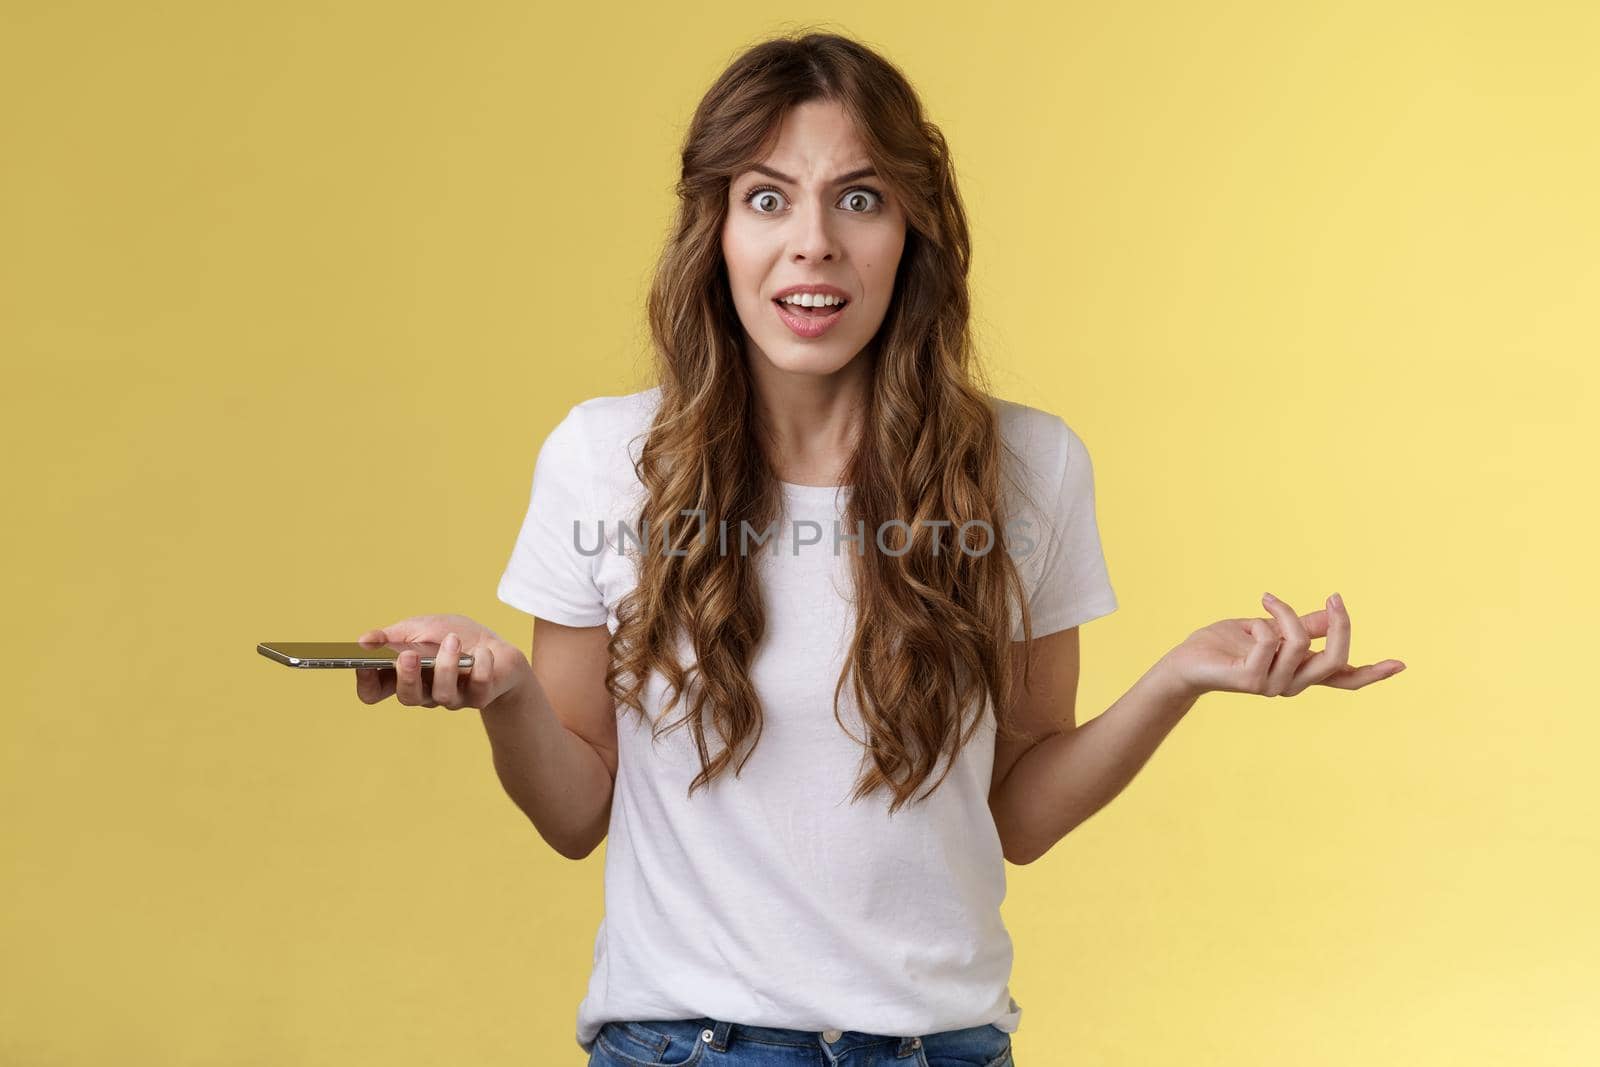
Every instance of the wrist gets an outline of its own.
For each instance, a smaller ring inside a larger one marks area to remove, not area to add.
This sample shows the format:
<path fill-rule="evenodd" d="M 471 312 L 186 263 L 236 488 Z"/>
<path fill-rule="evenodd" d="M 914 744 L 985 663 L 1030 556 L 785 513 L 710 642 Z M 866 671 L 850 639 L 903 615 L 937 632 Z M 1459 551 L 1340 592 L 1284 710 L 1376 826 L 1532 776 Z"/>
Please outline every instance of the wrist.
<path fill-rule="evenodd" d="M 1186 679 L 1169 651 L 1158 660 L 1148 673 L 1152 685 L 1172 703 L 1180 706 L 1185 711 L 1197 701 L 1208 689 Z"/>
<path fill-rule="evenodd" d="M 487 703 L 482 710 L 487 714 L 499 717 L 515 717 L 526 712 L 532 703 L 532 689 L 538 682 L 529 669 L 524 676 L 519 671 L 519 676 L 507 690 Z"/>

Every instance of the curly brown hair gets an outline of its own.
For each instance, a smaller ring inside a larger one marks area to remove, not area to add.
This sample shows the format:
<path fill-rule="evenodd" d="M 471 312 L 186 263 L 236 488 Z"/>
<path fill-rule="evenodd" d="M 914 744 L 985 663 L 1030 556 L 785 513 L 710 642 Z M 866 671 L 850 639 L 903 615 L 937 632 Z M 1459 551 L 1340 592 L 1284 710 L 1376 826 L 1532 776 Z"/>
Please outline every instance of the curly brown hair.
<path fill-rule="evenodd" d="M 767 529 L 782 505 L 782 490 L 770 464 L 719 237 L 727 217 L 730 182 L 770 152 L 787 108 L 813 101 L 836 101 L 852 119 L 880 178 L 906 208 L 906 241 L 884 323 L 860 356 L 872 365 L 863 436 L 844 474 L 852 490 L 842 526 L 874 532 L 894 517 L 910 523 L 886 551 L 851 554 L 856 593 L 856 629 L 833 696 L 836 721 L 843 687 L 851 685 L 864 727 L 867 767 L 850 799 L 859 800 L 886 785 L 896 812 L 932 776 L 942 754 L 950 757 L 936 789 L 988 710 L 1008 707 L 1013 690 L 1010 604 L 1019 606 L 1026 648 L 1033 629 L 1018 569 L 1008 551 L 986 551 L 981 538 L 967 538 L 971 551 L 933 550 L 929 520 L 986 523 L 994 538 L 1004 528 L 1001 436 L 997 412 L 979 380 L 969 326 L 970 235 L 946 141 L 897 67 L 864 45 L 836 34 L 814 32 L 765 40 L 738 55 L 704 95 L 683 140 L 676 220 L 655 272 L 648 303 L 661 400 L 634 468 L 647 493 L 634 525 L 648 536 L 670 528 L 671 545 L 638 554 L 638 585 L 620 602 L 606 683 L 616 701 L 646 717 L 641 695 L 652 670 L 667 680 L 669 712 L 692 689 L 685 715 L 659 732 L 690 725 L 702 766 L 688 793 L 716 778 L 742 749 L 735 778 L 760 735 L 763 710 L 747 669 L 766 629 L 753 556 L 713 551 L 703 529 Z M 715 755 L 707 747 L 707 716 L 725 744 Z M 676 658 L 680 638 L 696 659 L 688 670 Z M 679 517 L 690 509 L 702 514 L 699 530 Z M 1000 714 L 999 732 L 1019 736 Z"/>

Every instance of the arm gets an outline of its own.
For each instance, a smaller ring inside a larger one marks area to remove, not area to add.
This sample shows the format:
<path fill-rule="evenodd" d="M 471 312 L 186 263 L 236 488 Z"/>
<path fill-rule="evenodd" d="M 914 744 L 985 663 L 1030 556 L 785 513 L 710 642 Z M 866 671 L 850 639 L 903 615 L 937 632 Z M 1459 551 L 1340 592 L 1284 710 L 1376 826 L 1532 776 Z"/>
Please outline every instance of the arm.
<path fill-rule="evenodd" d="M 991 785 L 990 804 L 1007 859 L 1019 864 L 1030 863 L 1119 794 L 1199 696 L 1167 670 L 1165 658 L 1148 671 L 1107 710 L 1082 726 L 1074 725 L 1078 662 L 1078 633 L 1075 627 L 1033 641 L 1032 686 L 1024 690 L 1021 683 L 1021 657 L 1028 653 L 1021 642 L 1015 643 L 1014 672 L 1017 693 L 1010 714 L 1023 729 L 1042 736 L 1031 745 L 997 739 L 995 773 Z"/>
<path fill-rule="evenodd" d="M 1313 684 L 1354 691 L 1404 671 L 1404 661 L 1390 659 L 1357 667 L 1348 662 L 1352 623 L 1341 598 L 1332 594 L 1323 608 L 1300 617 L 1284 602 L 1267 593 L 1263 598 L 1272 618 L 1225 618 L 1191 633 L 1185 641 L 1168 652 L 1105 712 L 1080 728 L 1072 724 L 1079 661 L 1076 628 L 1049 634 L 1033 642 L 1034 685 L 1021 686 L 1022 642 L 1013 644 L 1017 696 L 1008 712 L 1026 731 L 1045 735 L 1031 746 L 998 740 L 990 800 L 1006 857 L 1016 863 L 1029 863 L 1115 797 L 1130 781 L 1176 724 L 1205 692 L 1238 692 L 1272 697 L 1297 695 Z M 1311 638 L 1328 638 L 1324 650 L 1310 651 Z"/>
<path fill-rule="evenodd" d="M 608 829 L 617 763 L 615 704 L 603 682 L 608 659 L 608 627 L 571 627 L 540 618 L 535 625 L 530 661 L 535 680 L 515 688 L 483 710 L 482 720 L 492 748 L 495 769 L 507 794 L 535 826 L 543 839 L 565 858 L 584 859 L 605 838 Z"/>

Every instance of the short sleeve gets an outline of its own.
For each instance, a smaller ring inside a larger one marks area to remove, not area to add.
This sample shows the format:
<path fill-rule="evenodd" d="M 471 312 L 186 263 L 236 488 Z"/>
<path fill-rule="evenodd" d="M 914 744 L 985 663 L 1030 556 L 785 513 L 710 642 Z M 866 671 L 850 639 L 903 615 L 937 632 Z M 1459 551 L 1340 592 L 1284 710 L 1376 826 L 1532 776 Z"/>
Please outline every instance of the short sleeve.
<path fill-rule="evenodd" d="M 1088 449 L 1071 427 L 1057 417 L 1051 430 L 1057 441 L 1056 455 L 1065 454 L 1053 500 L 1048 505 L 1043 542 L 1038 548 L 1043 554 L 1041 567 L 1024 571 L 1033 574 L 1035 583 L 1029 597 L 1032 633 L 1036 638 L 1108 615 L 1119 606 L 1109 577 L 1098 530 L 1093 469 Z M 1013 640 L 1023 640 L 1020 612 L 1014 612 Z"/>
<path fill-rule="evenodd" d="M 545 439 L 536 458 L 527 511 L 496 592 L 501 601 L 527 613 L 565 625 L 592 626 L 605 624 L 609 613 L 596 580 L 601 518 L 591 506 L 591 454 L 583 430 L 583 411 L 575 406 Z"/>

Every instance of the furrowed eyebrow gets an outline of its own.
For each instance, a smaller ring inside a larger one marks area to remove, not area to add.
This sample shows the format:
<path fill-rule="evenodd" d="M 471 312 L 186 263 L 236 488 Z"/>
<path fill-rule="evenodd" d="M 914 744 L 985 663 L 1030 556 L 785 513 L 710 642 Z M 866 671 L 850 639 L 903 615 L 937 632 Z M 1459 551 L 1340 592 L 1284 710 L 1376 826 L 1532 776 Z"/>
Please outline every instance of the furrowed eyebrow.
<path fill-rule="evenodd" d="M 877 178 L 874 168 L 869 166 L 837 176 L 830 184 L 837 185 L 862 178 L 870 177 Z M 793 185 L 798 183 L 795 179 L 762 164 L 754 164 L 750 169 L 774 179 Z"/>

